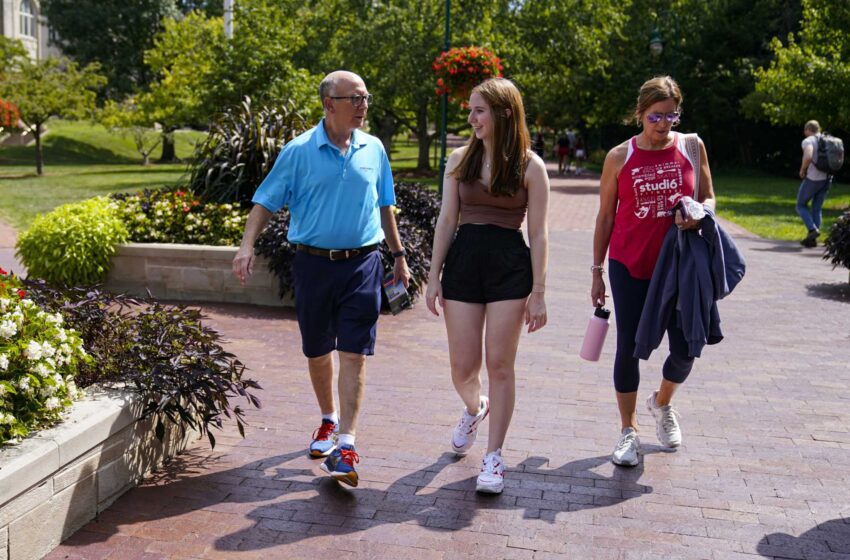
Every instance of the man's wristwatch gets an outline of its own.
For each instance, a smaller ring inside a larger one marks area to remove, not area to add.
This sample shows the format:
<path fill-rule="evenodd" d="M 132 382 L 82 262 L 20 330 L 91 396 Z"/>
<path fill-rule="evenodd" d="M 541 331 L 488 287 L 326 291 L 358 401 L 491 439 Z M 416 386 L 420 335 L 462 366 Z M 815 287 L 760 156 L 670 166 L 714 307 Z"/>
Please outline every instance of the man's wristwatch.
<path fill-rule="evenodd" d="M 402 248 L 400 251 L 394 252 L 391 253 L 392 257 L 395 258 L 405 257 L 406 255 L 406 250 Z"/>

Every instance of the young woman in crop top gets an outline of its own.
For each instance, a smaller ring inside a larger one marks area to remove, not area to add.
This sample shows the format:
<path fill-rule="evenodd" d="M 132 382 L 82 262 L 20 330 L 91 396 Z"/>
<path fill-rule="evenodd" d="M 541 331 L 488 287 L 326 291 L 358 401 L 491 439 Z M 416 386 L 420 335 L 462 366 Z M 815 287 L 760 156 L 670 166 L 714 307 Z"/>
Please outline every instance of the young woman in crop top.
<path fill-rule="evenodd" d="M 614 464 L 632 467 L 640 462 L 640 444 L 637 434 L 636 402 L 640 376 L 638 359 L 634 357 L 635 336 L 652 274 L 666 233 L 674 222 L 681 229 L 699 228 L 699 221 L 689 219 L 684 221 L 678 211 L 674 218 L 670 212 L 681 197 L 689 196 L 714 209 L 715 201 L 705 146 L 699 139 L 699 170 L 686 151 L 684 138 L 673 130 L 680 117 L 682 95 L 676 82 L 668 76 L 651 79 L 641 87 L 634 116 L 643 131 L 609 151 L 604 162 L 600 186 L 600 205 L 594 237 L 591 298 L 593 305 L 604 305 L 606 297 L 603 262 L 607 251 L 609 258 L 609 276 L 614 304 L 617 329 L 617 346 L 614 368 L 614 382 L 621 419 L 621 433 L 612 457 Z M 694 360 L 688 353 L 688 344 L 674 318 L 667 330 L 670 353 L 663 367 L 660 388 L 648 397 L 647 407 L 656 420 L 656 433 L 662 445 L 673 448 L 682 444 L 677 412 L 670 403 L 675 391 L 690 373 Z M 699 194 L 694 198 L 695 173 L 700 173 Z"/>
<path fill-rule="evenodd" d="M 452 380 L 465 408 L 452 434 L 451 449 L 459 455 L 465 455 L 473 445 L 480 422 L 490 415 L 489 439 L 475 489 L 481 492 L 501 493 L 505 467 L 500 453 L 513 412 L 515 397 L 515 360 L 523 322 L 531 333 L 546 325 L 545 288 L 548 249 L 547 214 L 549 183 L 543 160 L 531 151 L 521 95 L 510 80 L 495 78 L 478 85 L 471 93 L 468 121 L 474 130 L 468 144 L 450 154 L 444 179 L 442 205 L 436 227 L 426 298 L 428 309 L 438 316 L 437 301 L 443 308 L 448 338 Z M 486 364 L 489 382 L 489 397 L 481 395 L 482 353 Z M 520 229 L 527 213 L 529 249 Z"/>

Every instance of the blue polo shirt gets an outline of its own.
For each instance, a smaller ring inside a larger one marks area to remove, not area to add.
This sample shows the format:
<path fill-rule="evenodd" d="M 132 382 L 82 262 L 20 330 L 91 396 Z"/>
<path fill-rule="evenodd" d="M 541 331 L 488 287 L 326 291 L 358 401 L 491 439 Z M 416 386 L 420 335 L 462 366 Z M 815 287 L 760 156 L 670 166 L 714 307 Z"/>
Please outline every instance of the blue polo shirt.
<path fill-rule="evenodd" d="M 288 234 L 288 241 L 326 249 L 350 249 L 378 243 L 384 239 L 380 216 L 380 207 L 395 205 L 393 180 L 389 161 L 380 140 L 359 130 L 353 130 L 350 147 L 345 155 L 327 138 L 323 119 L 319 124 L 286 144 L 277 159 L 272 169 L 257 190 L 252 200 L 273 213 L 287 205 L 291 215 Z"/>

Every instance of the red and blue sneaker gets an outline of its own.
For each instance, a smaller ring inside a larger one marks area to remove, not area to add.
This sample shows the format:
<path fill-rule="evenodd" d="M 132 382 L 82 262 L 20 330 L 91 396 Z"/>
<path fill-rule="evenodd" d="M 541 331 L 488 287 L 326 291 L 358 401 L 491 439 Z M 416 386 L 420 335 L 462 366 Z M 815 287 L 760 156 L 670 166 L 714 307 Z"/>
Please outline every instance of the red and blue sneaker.
<path fill-rule="evenodd" d="M 333 451 L 320 466 L 321 469 L 339 482 L 355 487 L 357 486 L 359 480 L 354 465 L 359 463 L 359 457 L 352 446 L 342 445 L 333 450 Z"/>
<path fill-rule="evenodd" d="M 336 446 L 336 440 L 339 428 L 337 424 L 328 419 L 323 419 L 321 426 L 314 431 L 313 436 L 313 440 L 309 447 L 309 453 L 311 457 L 321 458 L 329 456 Z"/>

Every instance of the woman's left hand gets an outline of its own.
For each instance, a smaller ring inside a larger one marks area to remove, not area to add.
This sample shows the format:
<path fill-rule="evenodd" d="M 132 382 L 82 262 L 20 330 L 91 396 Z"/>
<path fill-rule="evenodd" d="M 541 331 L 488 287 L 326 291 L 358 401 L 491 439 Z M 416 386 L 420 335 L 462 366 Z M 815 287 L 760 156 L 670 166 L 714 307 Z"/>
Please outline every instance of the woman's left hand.
<path fill-rule="evenodd" d="M 546 306 L 543 292 L 532 292 L 527 302 L 525 317 L 525 322 L 528 326 L 528 332 L 531 333 L 544 327 L 547 322 Z"/>
<path fill-rule="evenodd" d="M 682 212 L 676 210 L 675 215 L 675 223 L 679 230 L 684 230 L 699 229 L 702 220 L 690 218 L 692 217 L 684 218 L 682 216 Z"/>

